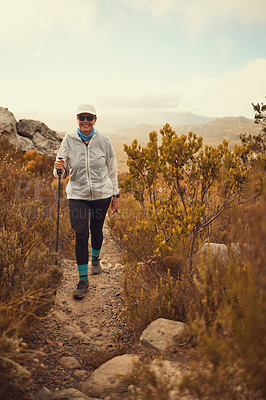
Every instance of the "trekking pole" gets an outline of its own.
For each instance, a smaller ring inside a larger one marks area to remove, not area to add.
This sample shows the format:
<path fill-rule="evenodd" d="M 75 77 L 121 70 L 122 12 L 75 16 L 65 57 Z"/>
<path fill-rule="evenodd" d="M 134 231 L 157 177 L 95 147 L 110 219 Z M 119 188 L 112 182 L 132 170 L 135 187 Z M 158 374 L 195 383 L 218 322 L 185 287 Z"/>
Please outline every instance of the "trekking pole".
<path fill-rule="evenodd" d="M 56 248 L 55 246 L 56 256 L 55 265 L 59 264 L 58 263 L 57 257 L 58 255 L 58 245 L 59 227 L 59 223 L 60 205 L 60 188 L 61 182 L 62 170 L 58 169 L 60 170 L 57 170 L 58 178 L 58 195 L 57 212 L 56 230 Z M 64 158 L 60 157 L 58 159 L 60 160 Z"/>

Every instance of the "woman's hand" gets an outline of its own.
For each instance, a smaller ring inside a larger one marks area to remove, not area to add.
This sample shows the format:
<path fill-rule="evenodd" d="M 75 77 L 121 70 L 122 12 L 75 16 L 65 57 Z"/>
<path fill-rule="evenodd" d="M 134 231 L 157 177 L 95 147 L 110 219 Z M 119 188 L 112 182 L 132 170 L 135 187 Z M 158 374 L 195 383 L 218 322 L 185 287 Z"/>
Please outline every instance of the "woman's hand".
<path fill-rule="evenodd" d="M 119 203 L 119 198 L 117 197 L 113 197 L 111 203 L 111 209 L 112 213 L 116 213 L 114 212 L 118 211 Z"/>
<path fill-rule="evenodd" d="M 57 170 L 61 170 L 63 173 L 64 167 L 64 160 L 62 159 L 58 160 L 58 158 L 54 163 L 54 168 Z"/>
<path fill-rule="evenodd" d="M 64 166 L 64 160 L 62 159 L 59 160 L 58 158 L 54 163 L 54 168 L 58 170 L 59 169 L 63 170 Z"/>

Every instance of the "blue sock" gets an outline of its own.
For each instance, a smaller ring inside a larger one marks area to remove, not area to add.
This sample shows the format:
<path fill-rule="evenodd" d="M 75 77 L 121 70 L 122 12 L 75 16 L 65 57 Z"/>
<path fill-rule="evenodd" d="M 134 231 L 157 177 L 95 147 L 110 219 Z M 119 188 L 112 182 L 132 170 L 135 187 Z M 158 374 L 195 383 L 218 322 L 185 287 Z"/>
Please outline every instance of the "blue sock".
<path fill-rule="evenodd" d="M 83 265 L 78 265 L 78 269 L 79 275 L 80 280 L 85 280 L 83 281 L 88 282 L 88 264 L 81 264 Z"/>
<path fill-rule="evenodd" d="M 96 250 L 92 248 L 92 259 L 98 259 L 99 258 L 100 250 Z"/>

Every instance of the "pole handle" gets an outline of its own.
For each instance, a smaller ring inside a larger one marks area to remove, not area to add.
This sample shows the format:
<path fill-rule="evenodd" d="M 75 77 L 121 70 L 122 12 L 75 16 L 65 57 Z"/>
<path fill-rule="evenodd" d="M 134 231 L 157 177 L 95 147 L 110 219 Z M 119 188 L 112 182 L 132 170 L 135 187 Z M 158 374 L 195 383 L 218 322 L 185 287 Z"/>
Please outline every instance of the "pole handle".
<path fill-rule="evenodd" d="M 57 173 L 59 176 L 60 178 L 61 176 L 63 171 L 61 169 L 57 169 Z M 58 157 L 58 160 L 62 160 L 64 158 L 62 157 Z"/>

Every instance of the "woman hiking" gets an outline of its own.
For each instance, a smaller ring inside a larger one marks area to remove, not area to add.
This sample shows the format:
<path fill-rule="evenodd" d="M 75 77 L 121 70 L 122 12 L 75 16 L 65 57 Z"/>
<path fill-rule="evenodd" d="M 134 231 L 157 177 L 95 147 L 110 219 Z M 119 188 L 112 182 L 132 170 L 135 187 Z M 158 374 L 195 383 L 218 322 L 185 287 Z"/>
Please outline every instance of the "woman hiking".
<path fill-rule="evenodd" d="M 113 213 L 118 210 L 119 202 L 119 192 L 117 176 L 117 163 L 115 154 L 109 137 L 98 131 L 94 126 L 97 120 L 97 115 L 94 106 L 90 104 L 80 104 L 76 114 L 77 118 L 78 128 L 74 131 L 66 134 L 60 146 L 54 165 L 53 176 L 58 177 L 58 170 L 62 170 L 62 177 L 66 176 L 66 168 L 69 168 L 69 181 L 66 187 L 66 191 L 69 202 L 69 213 L 71 225 L 75 233 L 75 250 L 79 279 L 77 286 L 73 293 L 74 298 L 78 299 L 83 298 L 89 286 L 88 277 L 88 269 L 89 253 L 88 249 L 89 233 L 90 231 L 91 239 L 92 275 L 100 274 L 102 271 L 99 257 L 103 240 L 103 225 L 108 208 L 110 204 Z"/>

